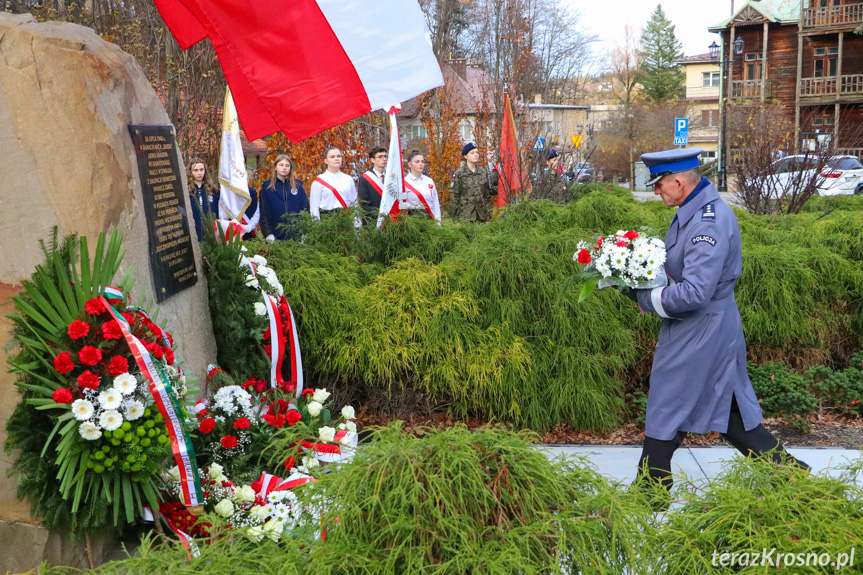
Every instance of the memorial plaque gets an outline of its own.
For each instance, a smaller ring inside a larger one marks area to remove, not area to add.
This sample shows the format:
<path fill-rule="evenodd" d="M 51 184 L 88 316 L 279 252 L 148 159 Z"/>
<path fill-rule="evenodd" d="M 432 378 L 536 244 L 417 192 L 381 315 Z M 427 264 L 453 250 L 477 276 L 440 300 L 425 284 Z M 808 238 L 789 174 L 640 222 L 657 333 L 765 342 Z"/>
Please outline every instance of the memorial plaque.
<path fill-rule="evenodd" d="M 182 178 L 186 176 L 179 169 L 175 145 L 174 130 L 172 126 L 145 125 L 129 125 L 138 163 L 148 230 L 150 262 L 156 300 L 160 302 L 195 284 L 198 279 L 183 191 Z"/>

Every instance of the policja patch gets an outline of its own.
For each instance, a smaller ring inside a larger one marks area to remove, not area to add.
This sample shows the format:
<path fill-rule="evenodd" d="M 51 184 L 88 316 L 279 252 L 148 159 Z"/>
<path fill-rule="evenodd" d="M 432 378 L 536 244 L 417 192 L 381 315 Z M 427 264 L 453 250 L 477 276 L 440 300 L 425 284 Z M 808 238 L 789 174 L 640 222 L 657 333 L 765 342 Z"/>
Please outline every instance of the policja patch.
<path fill-rule="evenodd" d="M 709 236 L 705 235 L 701 235 L 693 238 L 691 243 L 696 244 L 700 242 L 708 242 L 711 246 L 715 246 L 716 240 Z"/>

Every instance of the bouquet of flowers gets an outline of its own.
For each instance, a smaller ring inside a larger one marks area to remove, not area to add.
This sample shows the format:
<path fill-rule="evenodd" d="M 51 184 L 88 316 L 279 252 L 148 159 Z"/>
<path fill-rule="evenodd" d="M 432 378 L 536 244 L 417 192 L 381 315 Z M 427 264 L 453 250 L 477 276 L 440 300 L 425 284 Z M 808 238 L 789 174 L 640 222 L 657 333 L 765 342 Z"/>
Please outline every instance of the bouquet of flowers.
<path fill-rule="evenodd" d="M 578 245 L 578 251 L 573 255 L 573 260 L 586 266 L 580 275 L 586 280 L 579 297 L 579 302 L 583 301 L 594 289 L 612 286 L 624 286 L 637 289 L 648 289 L 667 285 L 667 278 L 663 267 L 666 255 L 664 241 L 656 237 L 643 236 L 633 230 L 625 231 L 619 230 L 614 234 L 595 237 L 595 242 L 591 244 L 582 241 Z"/>
<path fill-rule="evenodd" d="M 107 524 L 117 527 L 133 523 L 144 504 L 156 505 L 163 471 L 172 454 L 172 439 L 187 450 L 192 462 L 195 457 L 175 413 L 183 413 L 178 400 L 186 393 L 186 380 L 175 360 L 172 335 L 160 327 L 141 309 L 127 304 L 126 279 L 119 288 L 107 287 L 120 262 L 120 237 L 114 233 L 103 258 L 104 236 L 100 236 L 96 257 L 91 268 L 86 239 L 80 238 L 81 267 L 79 273 L 73 258 L 79 242 L 73 237 L 60 249 L 46 250 L 47 264 L 40 265 L 15 302 L 16 308 L 14 338 L 20 352 L 9 361 L 24 396 L 9 424 L 9 445 L 22 451 L 14 469 L 22 474 L 23 495 L 31 499 L 38 515 L 49 514 L 48 528 L 95 529 Z M 40 437 L 39 462 L 33 462 L 36 445 L 24 434 Z M 48 479 L 48 484 L 34 491 L 30 482 Z M 187 477 L 187 490 L 194 487 L 195 477 Z M 71 515 L 71 525 L 62 523 L 63 514 Z"/>
<path fill-rule="evenodd" d="M 199 471 L 202 482 L 205 511 L 227 520 L 229 528 L 244 532 L 249 539 L 257 542 L 267 538 L 277 542 L 284 538 L 314 538 L 320 530 L 320 506 L 313 503 L 302 503 L 294 489 L 316 480 L 301 468 L 288 469 L 290 476 L 283 478 L 264 472 L 251 484 L 240 485 L 229 479 L 222 465 L 215 463 Z M 185 513 L 173 500 L 160 504 L 160 511 L 175 531 L 179 530 L 192 537 L 209 537 L 212 524 Z M 181 487 L 177 467 L 168 471 L 173 481 L 171 493 L 178 497 Z"/>

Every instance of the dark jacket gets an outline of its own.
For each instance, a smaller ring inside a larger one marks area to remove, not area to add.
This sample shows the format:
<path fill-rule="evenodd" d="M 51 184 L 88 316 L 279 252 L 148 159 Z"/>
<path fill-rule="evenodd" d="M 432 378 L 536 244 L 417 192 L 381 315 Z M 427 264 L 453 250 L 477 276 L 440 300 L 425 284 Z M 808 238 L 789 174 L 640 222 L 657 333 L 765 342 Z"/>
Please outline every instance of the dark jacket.
<path fill-rule="evenodd" d="M 366 214 L 372 214 L 377 215 L 380 209 L 381 195 L 362 175 L 358 179 L 357 189 L 360 206 Z M 366 173 L 374 179 L 381 189 L 383 189 L 383 182 L 370 168 Z"/>
<path fill-rule="evenodd" d="M 261 210 L 260 221 L 261 229 L 265 238 L 271 233 L 277 240 L 296 239 L 295 234 L 279 229 L 279 225 L 285 222 L 285 216 L 289 214 L 297 214 L 309 210 L 309 201 L 301 180 L 295 179 L 296 189 L 296 194 L 292 193 L 291 187 L 288 182 L 276 178 L 274 189 L 270 187 L 270 179 L 264 182 L 259 193 Z"/>
<path fill-rule="evenodd" d="M 192 194 L 191 203 L 196 235 L 199 241 L 203 240 L 204 235 L 203 222 L 208 219 L 218 217 L 219 195 L 218 191 L 211 195 L 207 194 L 206 185 L 198 186 L 192 183 Z"/>
<path fill-rule="evenodd" d="M 251 203 L 245 211 L 245 215 L 248 220 L 251 221 L 258 208 L 258 192 L 253 187 L 249 186 L 249 191 Z M 256 232 L 253 230 L 243 235 L 243 240 L 249 240 L 256 237 Z"/>

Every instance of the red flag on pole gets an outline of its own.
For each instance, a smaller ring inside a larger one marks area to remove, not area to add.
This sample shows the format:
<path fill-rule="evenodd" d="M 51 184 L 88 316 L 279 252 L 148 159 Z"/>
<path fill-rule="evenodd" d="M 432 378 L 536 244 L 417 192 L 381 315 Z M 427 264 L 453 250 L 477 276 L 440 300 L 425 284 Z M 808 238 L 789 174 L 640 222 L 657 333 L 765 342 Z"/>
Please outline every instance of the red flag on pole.
<path fill-rule="evenodd" d="M 394 102 L 400 102 L 443 84 L 442 74 L 428 39 L 423 15 L 416 1 L 385 0 L 156 0 L 156 7 L 183 50 L 206 37 L 211 40 L 228 83 L 246 136 L 252 140 L 282 131 L 293 143 L 377 109 L 386 109 Z"/>
<path fill-rule="evenodd" d="M 501 207 L 506 204 L 511 195 L 522 191 L 525 187 L 523 172 L 520 157 L 516 130 L 509 95 L 504 94 L 504 112 L 500 150 L 500 169 L 497 202 L 497 206 Z"/>

